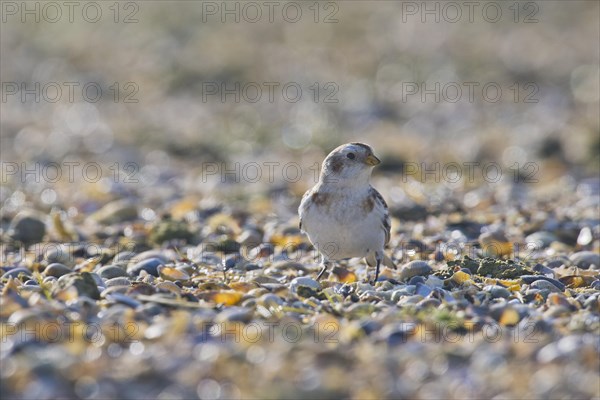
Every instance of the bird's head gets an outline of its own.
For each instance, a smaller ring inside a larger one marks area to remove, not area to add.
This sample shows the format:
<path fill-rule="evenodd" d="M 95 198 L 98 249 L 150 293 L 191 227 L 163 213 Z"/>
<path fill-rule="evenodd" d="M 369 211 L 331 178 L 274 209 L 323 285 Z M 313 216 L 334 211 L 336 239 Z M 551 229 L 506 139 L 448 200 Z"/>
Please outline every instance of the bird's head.
<path fill-rule="evenodd" d="M 373 167 L 382 162 L 375 156 L 371 147 L 362 143 L 349 143 L 340 146 L 335 149 L 327 156 L 322 165 L 321 180 L 324 183 L 337 183 L 341 184 L 348 183 L 353 183 L 357 184 L 368 183 Z"/>

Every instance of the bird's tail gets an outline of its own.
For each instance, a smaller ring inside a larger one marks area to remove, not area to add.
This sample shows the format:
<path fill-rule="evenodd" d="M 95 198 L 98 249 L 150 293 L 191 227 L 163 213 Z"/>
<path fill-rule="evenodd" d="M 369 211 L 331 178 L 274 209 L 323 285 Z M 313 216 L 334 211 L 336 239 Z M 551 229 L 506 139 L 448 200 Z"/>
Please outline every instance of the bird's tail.
<path fill-rule="evenodd" d="M 397 267 L 390 257 L 385 254 L 382 261 L 382 264 L 388 268 L 397 269 Z M 376 265 L 376 262 L 375 255 L 372 253 L 366 257 L 366 261 L 368 265 L 372 267 Z"/>
<path fill-rule="evenodd" d="M 384 255 L 383 264 L 388 267 L 393 269 L 397 269 L 397 267 L 391 258 L 386 255 Z"/>

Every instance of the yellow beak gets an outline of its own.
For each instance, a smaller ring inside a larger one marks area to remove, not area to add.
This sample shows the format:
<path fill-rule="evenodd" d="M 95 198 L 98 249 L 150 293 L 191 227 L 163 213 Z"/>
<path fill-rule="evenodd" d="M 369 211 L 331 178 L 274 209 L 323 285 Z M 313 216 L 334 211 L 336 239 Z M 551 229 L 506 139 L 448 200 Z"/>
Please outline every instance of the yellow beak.
<path fill-rule="evenodd" d="M 381 162 L 377 157 L 372 154 L 366 157 L 368 158 L 365 159 L 365 163 L 371 166 L 374 166 L 380 164 Z"/>

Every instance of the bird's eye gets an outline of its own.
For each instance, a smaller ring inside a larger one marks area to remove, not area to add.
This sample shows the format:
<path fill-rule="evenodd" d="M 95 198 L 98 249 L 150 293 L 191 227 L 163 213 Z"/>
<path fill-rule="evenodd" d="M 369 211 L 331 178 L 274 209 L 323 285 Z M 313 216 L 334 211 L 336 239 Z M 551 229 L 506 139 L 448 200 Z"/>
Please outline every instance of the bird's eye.
<path fill-rule="evenodd" d="M 351 159 L 355 159 L 355 154 L 351 152 L 347 154 L 347 158 Z"/>

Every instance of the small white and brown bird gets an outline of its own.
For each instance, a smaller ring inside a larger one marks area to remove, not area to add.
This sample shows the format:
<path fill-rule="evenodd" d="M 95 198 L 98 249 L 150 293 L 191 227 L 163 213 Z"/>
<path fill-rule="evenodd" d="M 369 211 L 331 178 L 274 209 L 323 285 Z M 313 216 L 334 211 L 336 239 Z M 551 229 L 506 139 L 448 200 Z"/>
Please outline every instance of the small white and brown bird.
<path fill-rule="evenodd" d="M 387 204 L 379 192 L 370 185 L 370 179 L 373 167 L 381 163 L 369 145 L 361 143 L 349 143 L 340 146 L 332 151 L 323 162 L 319 182 L 311 189 L 305 193 L 299 206 L 300 228 L 307 234 L 309 239 L 322 256 L 322 268 L 317 278 L 319 280 L 332 261 L 364 256 L 368 265 L 376 267 L 374 283 L 378 278 L 381 264 L 394 268 L 395 266 L 391 259 L 385 255 L 384 248 L 390 239 L 390 220 Z"/>

